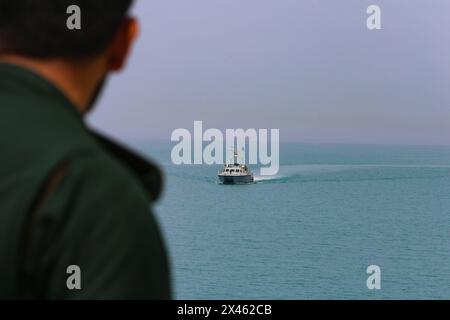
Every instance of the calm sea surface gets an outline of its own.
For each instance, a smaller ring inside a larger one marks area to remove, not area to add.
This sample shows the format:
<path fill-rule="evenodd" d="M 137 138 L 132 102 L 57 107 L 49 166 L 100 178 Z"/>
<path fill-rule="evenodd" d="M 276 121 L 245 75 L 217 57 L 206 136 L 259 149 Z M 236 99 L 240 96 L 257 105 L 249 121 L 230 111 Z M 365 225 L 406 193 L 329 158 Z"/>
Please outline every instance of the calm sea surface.
<path fill-rule="evenodd" d="M 224 186 L 217 183 L 216 175 L 221 166 L 177 166 L 170 164 L 170 143 L 140 143 L 135 145 L 161 164 L 166 173 L 167 184 L 164 198 L 155 209 L 164 231 L 170 251 L 175 283 L 176 297 L 180 299 L 359 299 L 450 298 L 450 147 L 350 146 L 285 144 L 281 146 L 281 167 L 279 175 L 271 178 L 257 178 L 257 183 L 245 186 Z M 374 264 L 380 266 L 382 275 L 382 290 L 371 291 L 366 288 L 366 267 Z"/>

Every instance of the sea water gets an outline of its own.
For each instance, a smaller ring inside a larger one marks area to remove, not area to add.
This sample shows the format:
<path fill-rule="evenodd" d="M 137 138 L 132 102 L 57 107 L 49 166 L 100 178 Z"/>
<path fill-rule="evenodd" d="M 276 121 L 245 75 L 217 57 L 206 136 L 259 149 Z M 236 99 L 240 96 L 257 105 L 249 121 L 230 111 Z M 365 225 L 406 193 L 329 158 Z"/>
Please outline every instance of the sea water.
<path fill-rule="evenodd" d="M 217 178 L 218 166 L 176 166 L 170 163 L 170 143 L 140 142 L 134 145 L 160 163 L 166 175 L 165 195 L 154 209 L 164 232 L 170 254 L 176 299 L 393 299 L 450 298 L 450 147 L 313 145 L 281 144 L 281 165 L 279 175 L 271 177 L 256 177 L 256 184 L 232 186 L 219 184 Z M 371 264 L 381 268 L 381 290 L 368 290 L 366 283 L 369 276 L 366 271 Z"/>

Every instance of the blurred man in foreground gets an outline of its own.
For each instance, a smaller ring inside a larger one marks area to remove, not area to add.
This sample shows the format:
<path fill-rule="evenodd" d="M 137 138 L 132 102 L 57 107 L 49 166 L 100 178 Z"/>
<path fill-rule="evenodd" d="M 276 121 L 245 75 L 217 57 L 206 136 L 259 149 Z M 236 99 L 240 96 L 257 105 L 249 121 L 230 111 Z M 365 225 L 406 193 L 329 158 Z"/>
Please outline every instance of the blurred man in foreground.
<path fill-rule="evenodd" d="M 7 299 L 167 299 L 171 298 L 168 264 L 164 244 L 154 217 L 150 211 L 150 204 L 159 197 L 162 179 L 158 169 L 137 155 L 88 129 L 83 120 L 84 115 L 91 109 L 108 75 L 123 68 L 138 31 L 137 22 L 126 15 L 133 0 L 0 0 L 0 298 Z M 67 26 L 67 7 L 77 5 L 81 10 L 81 29 L 69 30 Z"/>

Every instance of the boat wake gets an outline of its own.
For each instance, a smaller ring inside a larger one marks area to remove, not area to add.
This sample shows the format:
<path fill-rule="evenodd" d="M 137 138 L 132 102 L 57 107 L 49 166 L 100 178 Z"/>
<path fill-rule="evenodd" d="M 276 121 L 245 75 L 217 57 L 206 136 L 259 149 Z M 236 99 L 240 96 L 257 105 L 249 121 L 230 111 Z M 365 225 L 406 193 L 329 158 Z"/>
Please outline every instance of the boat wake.
<path fill-rule="evenodd" d="M 296 165 L 282 166 L 278 175 L 274 176 L 255 176 L 255 183 L 278 183 L 313 182 L 326 181 L 331 182 L 346 181 L 383 180 L 425 179 L 430 178 L 446 178 L 450 177 L 450 165 L 391 165 L 387 164 L 381 165 L 365 165 Z"/>
<path fill-rule="evenodd" d="M 274 176 L 255 176 L 254 179 L 255 183 L 265 183 L 276 182 L 280 182 L 284 180 L 288 180 L 289 177 L 287 176 L 281 175 L 278 175 Z"/>

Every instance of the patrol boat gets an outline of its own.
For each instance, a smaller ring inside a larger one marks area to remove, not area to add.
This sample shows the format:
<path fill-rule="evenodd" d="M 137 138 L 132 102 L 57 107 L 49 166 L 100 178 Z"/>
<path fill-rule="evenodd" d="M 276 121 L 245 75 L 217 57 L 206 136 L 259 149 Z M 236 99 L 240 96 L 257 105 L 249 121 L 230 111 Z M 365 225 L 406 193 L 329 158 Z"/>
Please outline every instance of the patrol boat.
<path fill-rule="evenodd" d="M 254 175 L 247 166 L 248 165 L 238 163 L 238 155 L 236 149 L 234 152 L 234 163 L 230 164 L 226 164 L 222 170 L 218 175 L 219 179 L 222 184 L 249 184 L 254 183 Z"/>

